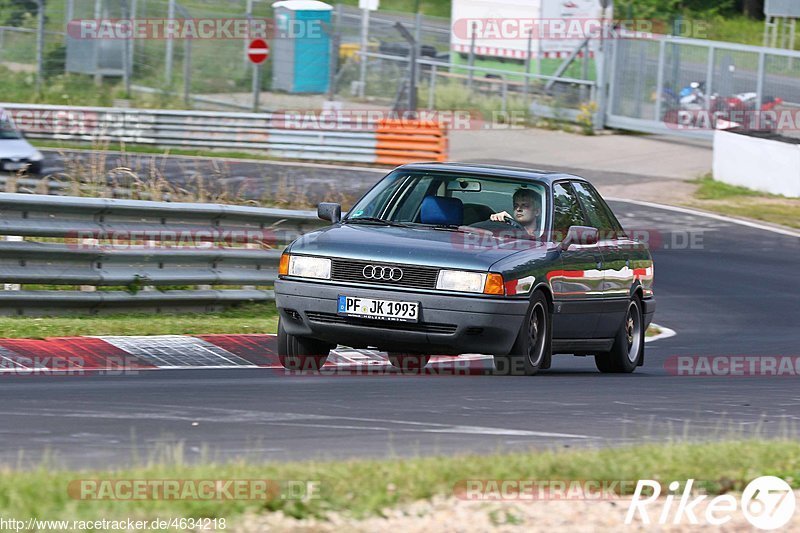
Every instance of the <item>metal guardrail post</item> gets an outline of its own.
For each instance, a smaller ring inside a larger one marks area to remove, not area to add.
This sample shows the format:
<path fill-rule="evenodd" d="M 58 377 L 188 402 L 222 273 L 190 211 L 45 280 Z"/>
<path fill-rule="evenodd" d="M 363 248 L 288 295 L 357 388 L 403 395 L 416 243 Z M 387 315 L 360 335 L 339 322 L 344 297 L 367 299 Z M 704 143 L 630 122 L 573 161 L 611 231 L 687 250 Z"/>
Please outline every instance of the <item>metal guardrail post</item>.
<path fill-rule="evenodd" d="M 529 93 L 530 69 L 531 64 L 532 44 L 532 38 L 533 30 L 531 29 L 528 34 L 526 53 L 525 59 L 524 70 L 525 74 L 524 81 L 524 86 L 523 93 L 525 97 L 527 103 L 527 97 Z"/>
<path fill-rule="evenodd" d="M 765 77 L 765 53 L 762 49 L 758 55 L 758 68 L 757 75 L 756 96 L 755 109 L 760 110 L 761 108 L 764 94 L 764 90 L 763 92 Z"/>
<path fill-rule="evenodd" d="M 17 283 L 3 283 L 3 290 L 8 291 L 18 291 L 21 289 L 21 285 Z M 19 242 L 23 241 L 23 237 L 14 235 L 8 235 L 4 236 L 3 240 L 11 242 Z"/>
<path fill-rule="evenodd" d="M 44 50 L 45 13 L 44 0 L 37 0 L 37 29 L 36 50 L 37 64 L 36 87 L 36 92 L 39 93 L 42 88 L 44 73 L 44 64 L 43 60 Z"/>
<path fill-rule="evenodd" d="M 656 93 L 657 95 L 655 104 L 654 117 L 654 121 L 660 121 L 662 116 L 662 97 L 664 90 L 664 69 L 666 44 L 664 40 L 659 41 L 659 50 L 657 72 Z"/>
<path fill-rule="evenodd" d="M 501 83 L 501 113 L 505 116 L 507 112 L 507 106 L 508 86 L 506 78 L 502 78 Z"/>
<path fill-rule="evenodd" d="M 183 60 L 184 64 L 183 66 L 184 88 L 183 93 L 184 103 L 187 107 L 191 107 L 191 92 L 192 70 L 192 39 L 184 39 L 184 56 Z"/>
<path fill-rule="evenodd" d="M 708 50 L 707 64 L 706 79 L 706 85 L 705 92 L 709 95 L 713 94 L 714 69 L 715 63 L 715 50 L 714 46 L 710 46 Z M 710 111 L 711 99 L 707 97 L 706 101 L 709 107 L 706 111 Z"/>
<path fill-rule="evenodd" d="M 436 78 L 437 78 L 437 65 L 432 65 L 430 71 L 430 79 L 428 99 L 428 109 L 433 110 L 435 106 Z"/>
<path fill-rule="evenodd" d="M 475 43 L 477 27 L 473 22 L 472 27 L 470 42 L 470 46 L 468 60 L 468 76 L 467 87 L 470 92 L 472 91 L 473 80 L 474 72 L 475 50 Z"/>

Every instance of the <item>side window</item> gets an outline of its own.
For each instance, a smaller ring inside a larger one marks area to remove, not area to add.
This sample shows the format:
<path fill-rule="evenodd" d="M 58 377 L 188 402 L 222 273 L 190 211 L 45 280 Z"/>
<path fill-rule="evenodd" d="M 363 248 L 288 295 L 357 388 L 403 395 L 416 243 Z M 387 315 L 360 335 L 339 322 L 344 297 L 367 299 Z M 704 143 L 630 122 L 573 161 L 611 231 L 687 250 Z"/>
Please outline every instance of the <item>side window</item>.
<path fill-rule="evenodd" d="M 554 230 L 553 241 L 560 241 L 565 237 L 570 226 L 584 226 L 589 224 L 584 220 L 584 216 L 577 198 L 569 184 L 563 183 L 556 183 L 553 187 L 554 211 L 553 232 Z"/>
<path fill-rule="evenodd" d="M 430 190 L 434 179 L 434 176 L 424 176 L 409 185 L 410 190 L 403 192 L 404 197 L 398 200 L 398 204 L 395 211 L 392 215 L 391 220 L 408 221 L 412 221 L 417 220 L 419 209 L 424 196 L 437 193 Z"/>
<path fill-rule="evenodd" d="M 601 234 L 601 239 L 606 238 L 617 238 L 624 234 L 620 225 L 612 213 L 610 209 L 594 188 L 587 184 L 579 182 L 572 182 L 573 187 L 577 194 L 589 220 L 589 225 L 598 229 Z"/>

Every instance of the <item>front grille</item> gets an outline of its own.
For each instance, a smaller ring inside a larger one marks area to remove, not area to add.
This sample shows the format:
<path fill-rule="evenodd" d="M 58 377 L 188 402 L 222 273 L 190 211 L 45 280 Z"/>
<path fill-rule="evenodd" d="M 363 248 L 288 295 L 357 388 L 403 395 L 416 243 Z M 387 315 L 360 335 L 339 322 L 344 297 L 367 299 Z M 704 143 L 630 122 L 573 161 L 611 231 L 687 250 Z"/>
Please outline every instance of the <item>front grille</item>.
<path fill-rule="evenodd" d="M 341 316 L 337 314 L 316 312 L 306 312 L 306 316 L 310 321 L 331 324 L 349 324 L 384 329 L 407 331 L 430 333 L 447 334 L 454 334 L 458 326 L 454 324 L 446 324 L 421 322 L 417 323 L 363 319 Z"/>
<path fill-rule="evenodd" d="M 331 280 L 338 281 L 382 285 L 423 289 L 435 289 L 439 268 L 409 265 L 340 259 L 332 259 L 331 272 Z M 404 276 L 398 281 L 373 279 L 366 278 L 363 273 L 364 267 L 371 266 L 400 268 Z"/>

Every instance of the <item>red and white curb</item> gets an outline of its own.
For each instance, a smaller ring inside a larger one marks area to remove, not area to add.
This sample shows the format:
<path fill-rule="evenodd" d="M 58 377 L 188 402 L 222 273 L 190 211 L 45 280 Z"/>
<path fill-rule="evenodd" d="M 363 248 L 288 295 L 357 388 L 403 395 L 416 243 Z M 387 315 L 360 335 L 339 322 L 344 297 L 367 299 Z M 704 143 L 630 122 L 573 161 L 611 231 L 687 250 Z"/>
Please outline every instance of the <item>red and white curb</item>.
<path fill-rule="evenodd" d="M 0 374 L 74 373 L 85 371 L 126 371 L 199 369 L 262 368 L 282 369 L 277 356 L 276 336 L 269 334 L 220 335 L 197 335 L 63 337 L 40 339 L 0 339 Z M 390 366 L 385 352 L 340 347 L 330 353 L 325 368 L 331 369 L 354 370 L 372 368 L 386 368 Z M 492 356 L 477 354 L 465 354 L 458 356 L 432 356 L 428 367 L 434 371 L 456 368 L 479 372 L 492 369 Z M 647 338 L 646 343 L 674 335 L 672 330 L 659 326 L 662 331 L 659 335 Z"/>
<path fill-rule="evenodd" d="M 119 371 L 201 369 L 260 368 L 282 369 L 277 356 L 276 336 L 267 334 L 211 335 L 185 336 L 181 335 L 70 337 L 39 339 L 0 339 L 0 373 L 25 374 L 115 370 Z M 332 351 L 325 366 L 331 368 L 387 367 L 389 363 L 385 352 L 341 348 Z M 484 362 L 487 369 L 491 363 L 491 357 L 483 355 L 464 355 L 460 356 L 433 356 L 430 363 L 433 367 L 451 364 L 455 361 Z"/>

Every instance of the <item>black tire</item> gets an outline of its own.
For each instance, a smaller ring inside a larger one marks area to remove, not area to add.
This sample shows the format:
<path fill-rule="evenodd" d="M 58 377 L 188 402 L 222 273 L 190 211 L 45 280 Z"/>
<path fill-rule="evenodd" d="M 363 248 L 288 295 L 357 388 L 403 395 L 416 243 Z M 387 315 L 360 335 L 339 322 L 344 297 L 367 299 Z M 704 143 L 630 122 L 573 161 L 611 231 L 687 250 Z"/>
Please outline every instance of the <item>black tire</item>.
<path fill-rule="evenodd" d="M 403 373 L 415 374 L 422 372 L 429 361 L 430 355 L 410 354 L 388 353 L 388 359 L 392 366 L 398 369 Z"/>
<path fill-rule="evenodd" d="M 538 373 L 540 369 L 549 368 L 552 351 L 552 318 L 549 304 L 544 294 L 540 291 L 536 291 L 532 297 L 530 305 L 524 321 L 510 354 L 506 356 L 495 356 L 495 373 L 500 374 L 533 376 Z"/>
<path fill-rule="evenodd" d="M 42 162 L 30 162 L 25 172 L 30 175 L 40 176 L 42 173 Z"/>
<path fill-rule="evenodd" d="M 643 360 L 645 346 L 644 342 L 645 336 L 641 299 L 636 295 L 630 300 L 625 317 L 616 335 L 611 351 L 595 354 L 595 363 L 599 371 L 605 373 L 632 373 Z"/>
<path fill-rule="evenodd" d="M 329 343 L 309 338 L 299 337 L 286 333 L 279 318 L 277 340 L 279 360 L 282 366 L 288 370 L 299 371 L 311 370 L 316 371 L 322 368 L 327 359 L 329 351 L 336 346 Z"/>

